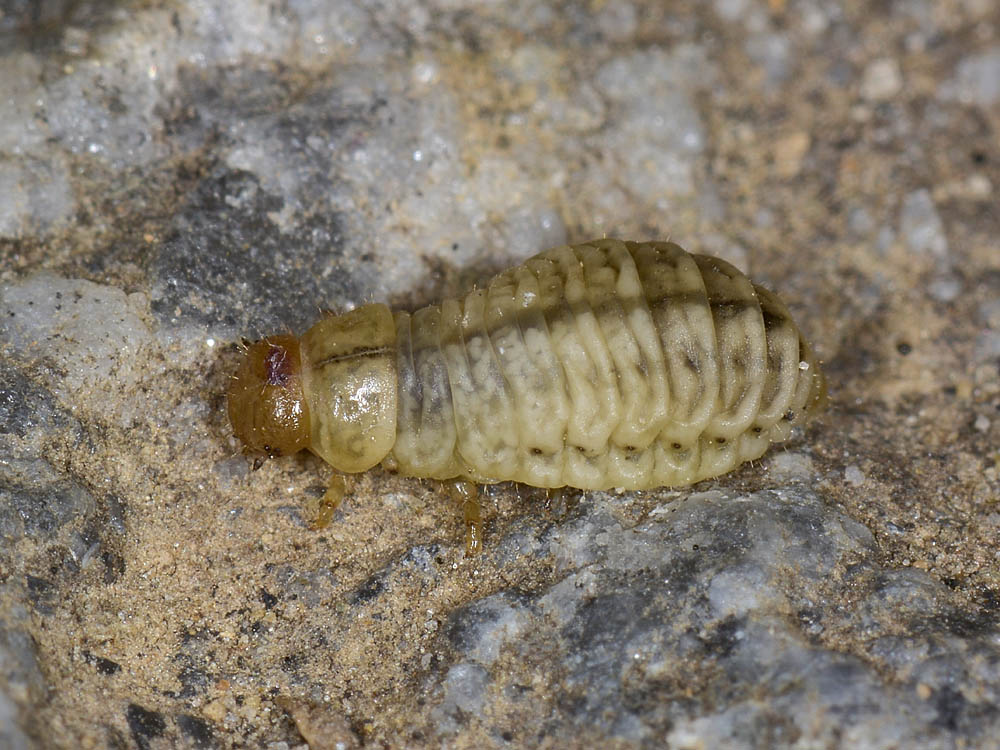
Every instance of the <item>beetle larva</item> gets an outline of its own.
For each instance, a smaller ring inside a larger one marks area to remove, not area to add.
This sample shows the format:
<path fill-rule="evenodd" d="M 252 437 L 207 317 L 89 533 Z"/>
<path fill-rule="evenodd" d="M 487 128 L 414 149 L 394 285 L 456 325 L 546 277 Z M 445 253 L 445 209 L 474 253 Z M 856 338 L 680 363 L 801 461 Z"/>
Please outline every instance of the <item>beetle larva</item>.
<path fill-rule="evenodd" d="M 825 382 L 816 360 L 781 300 L 723 260 L 687 253 L 674 243 L 599 241 L 551 249 L 501 274 L 463 297 L 406 314 L 376 303 L 322 319 L 299 338 L 289 335 L 268 337 L 250 346 L 228 392 L 228 409 L 234 432 L 249 451 L 277 457 L 308 448 L 341 472 L 360 472 L 379 464 L 411 476 L 485 483 L 512 480 L 546 488 L 635 489 L 685 485 L 722 474 L 759 455 L 825 402 Z M 466 520 L 477 536 L 478 512 L 466 489 Z"/>

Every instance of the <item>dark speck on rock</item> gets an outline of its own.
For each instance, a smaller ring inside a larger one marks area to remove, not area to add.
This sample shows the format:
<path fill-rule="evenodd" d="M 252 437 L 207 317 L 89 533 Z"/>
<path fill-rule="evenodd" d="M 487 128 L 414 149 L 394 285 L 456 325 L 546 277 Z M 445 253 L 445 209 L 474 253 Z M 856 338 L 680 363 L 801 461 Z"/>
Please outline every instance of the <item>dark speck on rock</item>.
<path fill-rule="evenodd" d="M 133 739 L 141 750 L 149 750 L 152 746 L 150 741 L 165 734 L 166 724 L 163 716 L 158 712 L 148 710 L 132 702 L 128 707 L 126 713 L 127 722 Z"/>

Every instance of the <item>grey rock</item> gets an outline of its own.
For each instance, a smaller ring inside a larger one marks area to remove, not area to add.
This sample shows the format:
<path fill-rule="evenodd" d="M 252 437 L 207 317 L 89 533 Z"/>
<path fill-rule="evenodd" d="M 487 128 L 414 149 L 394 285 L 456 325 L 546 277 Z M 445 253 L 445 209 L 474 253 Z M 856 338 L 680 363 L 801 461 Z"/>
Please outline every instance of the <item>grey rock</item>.
<path fill-rule="evenodd" d="M 16 540 L 26 535 L 36 538 L 53 538 L 59 530 L 73 519 L 91 512 L 95 506 L 94 499 L 86 489 L 70 481 L 41 458 L 27 461 L 11 461 L 6 465 L 4 475 L 0 480 L 0 536 L 4 541 L 6 550 L 10 550 Z"/>
<path fill-rule="evenodd" d="M 615 103 L 614 126 L 605 141 L 614 151 L 614 158 L 626 177 L 630 188 L 640 195 L 683 195 L 694 191 L 692 171 L 694 157 L 704 149 L 704 129 L 700 115 L 691 98 L 696 82 L 694 71 L 698 69 L 701 75 L 698 86 L 710 79 L 711 72 L 706 68 L 697 48 L 686 48 L 671 56 L 634 52 L 616 57 L 604 65 L 597 73 L 596 82 L 600 91 Z"/>
<path fill-rule="evenodd" d="M 0 688 L 0 745 L 11 750 L 26 750 L 31 747 L 27 736 L 19 726 L 20 712 L 16 704 Z"/>
<path fill-rule="evenodd" d="M 0 340 L 24 361 L 36 363 L 55 396 L 69 407 L 86 391 L 118 390 L 134 384 L 137 378 L 138 363 L 150 341 L 149 327 L 143 319 L 144 295 L 131 298 L 119 289 L 80 279 L 65 279 L 52 274 L 41 273 L 20 282 L 0 286 Z"/>
<path fill-rule="evenodd" d="M 14 435 L 23 440 L 67 426 L 71 423 L 72 418 L 57 402 L 50 392 L 38 386 L 8 360 L 0 359 L 0 435 Z"/>
<path fill-rule="evenodd" d="M 483 711 L 489 679 L 488 671 L 476 663 L 459 663 L 452 667 L 445 676 L 443 684 L 444 698 L 431 714 L 441 730 L 445 731 L 457 729 L 465 718 L 470 715 L 479 715 Z"/>
<path fill-rule="evenodd" d="M 855 522 L 825 508 L 819 496 L 806 489 L 736 496 L 710 491 L 658 507 L 649 520 L 627 529 L 612 519 L 609 501 L 597 502 L 593 511 L 554 530 L 547 540 L 551 553 L 575 564 L 568 576 L 529 596 L 493 595 L 454 612 L 447 633 L 457 661 L 441 675 L 441 699 L 435 711 L 438 732 L 451 738 L 461 734 L 460 711 L 482 718 L 491 734 L 503 733 L 488 717 L 501 715 L 510 691 L 526 674 L 547 675 L 541 701 L 534 691 L 519 700 L 539 701 L 538 715 L 559 708 L 564 720 L 551 730 L 560 741 L 627 742 L 641 746 L 712 747 L 793 747 L 848 743 L 855 747 L 950 746 L 955 732 L 989 743 L 1000 722 L 1000 714 L 991 708 L 997 686 L 997 630 L 989 618 L 969 619 L 948 604 L 946 589 L 922 572 L 880 569 L 871 533 Z M 823 632 L 848 629 L 862 646 L 848 654 L 822 638 Z M 856 611 L 844 611 L 835 601 L 848 588 L 864 592 Z M 890 635 L 892 622 L 910 625 L 905 639 Z"/>
<path fill-rule="evenodd" d="M 900 213 L 900 234 L 910 251 L 919 255 L 926 254 L 939 259 L 946 259 L 948 255 L 948 243 L 941 218 L 936 209 L 930 193 L 927 189 L 919 189 L 905 196 Z"/>
<path fill-rule="evenodd" d="M 16 162 L 6 160 L 0 157 L 0 193 L 5 197 L 0 206 L 0 237 L 19 237 L 49 230 L 53 224 L 70 216 L 75 206 L 70 184 L 64 165 L 58 161 L 48 161 L 23 159 Z"/>
<path fill-rule="evenodd" d="M 0 617 L 0 747 L 22 750 L 36 746 L 29 738 L 28 726 L 31 722 L 31 715 L 24 711 L 24 706 L 39 702 L 44 698 L 46 682 L 39 667 L 36 652 L 37 647 L 28 631 L 28 615 L 21 606 L 8 607 Z M 19 593 L 12 590 L 13 585 L 0 583 L 0 594 L 8 603 L 17 598 Z"/>
<path fill-rule="evenodd" d="M 332 299 L 350 299 L 352 287 L 343 287 L 336 292 L 321 291 L 323 272 L 335 262 L 336 247 L 342 242 L 341 229 L 334 215 L 290 234 L 284 234 L 266 217 L 269 211 L 280 211 L 284 201 L 263 191 L 252 174 L 226 172 L 203 182 L 188 208 L 178 213 L 176 232 L 157 250 L 153 263 L 152 311 L 163 326 L 170 328 L 193 327 L 238 331 L 300 330 L 313 320 L 327 294 Z M 255 313 L 252 320 L 246 311 L 249 302 L 254 302 Z M 303 290 L 303 283 L 314 286 L 310 291 Z M 237 279 L 230 271 L 240 268 Z"/>
<path fill-rule="evenodd" d="M 772 86 L 778 86 L 786 80 L 790 73 L 790 69 L 794 62 L 793 50 L 789 39 L 786 35 L 777 33 L 759 33 L 749 36 L 745 45 L 747 55 L 766 70 L 768 84 Z"/>
<path fill-rule="evenodd" d="M 861 96 L 866 99 L 876 101 L 888 100 L 896 96 L 903 86 L 902 75 L 897 61 L 890 58 L 882 58 L 871 62 L 864 70 L 860 86 Z"/>
<path fill-rule="evenodd" d="M 995 47 L 980 53 L 967 56 L 959 62 L 957 69 L 957 93 L 962 100 L 984 107 L 991 107 L 1000 101 L 1000 47 Z"/>

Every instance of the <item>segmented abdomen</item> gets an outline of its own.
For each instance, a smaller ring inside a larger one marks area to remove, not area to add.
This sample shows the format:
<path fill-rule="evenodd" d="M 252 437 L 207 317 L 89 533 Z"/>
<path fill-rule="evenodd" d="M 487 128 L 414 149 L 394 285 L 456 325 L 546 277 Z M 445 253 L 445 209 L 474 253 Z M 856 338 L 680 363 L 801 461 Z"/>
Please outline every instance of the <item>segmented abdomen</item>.
<path fill-rule="evenodd" d="M 502 274 L 460 300 L 450 300 L 412 313 L 396 313 L 399 396 L 394 461 L 402 473 L 442 479 L 461 475 L 477 481 L 514 480 L 545 487 L 570 486 L 591 489 L 680 486 L 718 475 L 762 454 L 771 442 L 785 439 L 805 408 L 819 400 L 824 385 L 816 363 L 782 301 L 722 260 L 689 254 L 673 243 L 602 241 L 551 249 Z"/>

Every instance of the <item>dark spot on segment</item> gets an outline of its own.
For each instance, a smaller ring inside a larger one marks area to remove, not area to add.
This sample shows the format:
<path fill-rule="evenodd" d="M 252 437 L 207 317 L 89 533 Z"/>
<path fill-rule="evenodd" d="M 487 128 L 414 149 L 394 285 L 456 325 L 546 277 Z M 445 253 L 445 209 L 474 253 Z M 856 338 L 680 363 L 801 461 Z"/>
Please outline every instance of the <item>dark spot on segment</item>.
<path fill-rule="evenodd" d="M 673 450 L 678 451 L 682 450 L 683 446 L 679 443 L 675 441 L 672 445 Z"/>
<path fill-rule="evenodd" d="M 766 306 L 762 306 L 761 310 L 765 331 L 771 331 L 780 327 L 789 322 L 787 318 L 777 310 Z"/>
<path fill-rule="evenodd" d="M 544 451 L 542 449 L 535 447 L 533 447 L 529 449 L 529 451 L 532 455 L 539 456 L 544 455 Z"/>
<path fill-rule="evenodd" d="M 736 318 L 742 315 L 753 307 L 757 307 L 756 301 L 740 300 L 722 300 L 711 302 L 711 308 L 714 314 L 719 317 L 727 320 Z"/>
<path fill-rule="evenodd" d="M 726 442 L 726 438 L 720 436 L 715 439 L 716 443 L 720 445 L 725 444 Z"/>
<path fill-rule="evenodd" d="M 751 429 L 755 434 L 759 434 L 763 432 L 763 428 L 759 426 L 755 426 Z"/>
<path fill-rule="evenodd" d="M 901 355 L 906 356 L 912 352 L 912 347 L 909 343 L 905 342 L 899 342 L 897 345 L 897 350 Z"/>
<path fill-rule="evenodd" d="M 794 411 L 790 410 L 783 416 L 783 419 L 788 422 L 794 421 L 796 415 Z"/>

